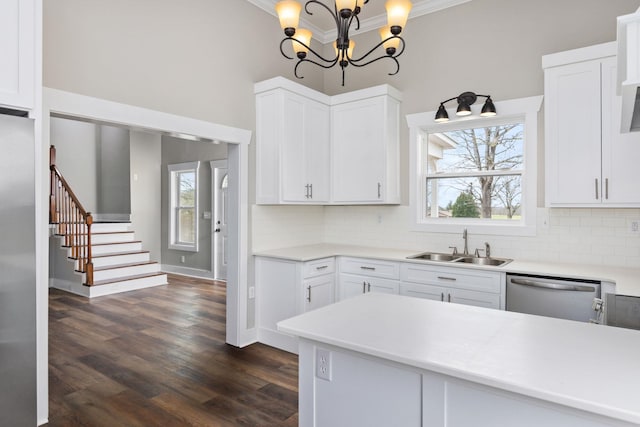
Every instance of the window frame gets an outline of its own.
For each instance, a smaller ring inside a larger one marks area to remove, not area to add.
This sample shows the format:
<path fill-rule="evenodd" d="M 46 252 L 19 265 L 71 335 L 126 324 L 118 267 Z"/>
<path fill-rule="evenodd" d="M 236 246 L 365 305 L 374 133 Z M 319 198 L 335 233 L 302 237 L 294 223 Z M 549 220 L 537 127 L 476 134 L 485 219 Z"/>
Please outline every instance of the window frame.
<path fill-rule="evenodd" d="M 443 123 L 434 122 L 436 111 L 407 115 L 407 120 L 410 130 L 410 169 L 409 173 L 410 185 L 410 226 L 413 231 L 448 233 L 459 233 L 464 228 L 475 234 L 531 236 L 536 234 L 537 188 L 538 115 L 543 96 L 536 96 L 505 101 L 494 102 L 498 115 L 494 117 L 480 117 L 480 105 L 472 105 L 472 115 L 463 117 L 455 116 L 455 108 L 447 109 L 451 121 Z M 426 183 L 427 171 L 422 169 L 425 163 L 423 157 L 423 142 L 429 133 L 441 133 L 460 129 L 486 127 L 520 120 L 524 125 L 524 161 L 521 169 L 522 185 L 521 220 L 494 220 L 471 218 L 442 218 L 426 217 L 423 213 L 426 208 Z"/>
<path fill-rule="evenodd" d="M 199 225 L 198 227 L 199 211 L 199 171 L 200 161 L 195 161 L 168 165 L 168 179 L 169 201 L 168 228 L 169 232 L 168 239 L 168 248 L 170 249 L 194 252 L 198 252 L 199 249 L 198 244 L 199 239 L 198 237 Z M 179 217 L 177 213 L 180 208 L 179 203 L 178 175 L 186 172 L 193 172 L 195 179 L 194 184 L 195 188 L 194 201 L 194 234 L 195 238 L 193 244 L 178 241 Z"/>

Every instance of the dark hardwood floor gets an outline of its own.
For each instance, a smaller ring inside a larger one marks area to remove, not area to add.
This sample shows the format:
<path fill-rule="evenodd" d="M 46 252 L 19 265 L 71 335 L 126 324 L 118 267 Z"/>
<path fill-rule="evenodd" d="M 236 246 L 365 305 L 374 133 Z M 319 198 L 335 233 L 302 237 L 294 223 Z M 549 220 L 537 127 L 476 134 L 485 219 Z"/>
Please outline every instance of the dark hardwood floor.
<path fill-rule="evenodd" d="M 88 300 L 54 289 L 50 289 L 49 330 L 50 426 L 235 426 L 239 425 L 272 426 L 296 426 L 298 422 L 297 405 L 297 356 L 257 343 L 241 350 L 225 344 L 225 284 L 169 274 L 169 285 Z"/>

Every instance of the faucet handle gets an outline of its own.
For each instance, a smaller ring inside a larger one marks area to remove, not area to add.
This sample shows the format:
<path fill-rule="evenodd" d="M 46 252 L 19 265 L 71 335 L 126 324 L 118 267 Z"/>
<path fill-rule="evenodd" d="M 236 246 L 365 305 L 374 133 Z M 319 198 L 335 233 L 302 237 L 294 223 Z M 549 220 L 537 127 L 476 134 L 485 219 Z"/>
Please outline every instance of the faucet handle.
<path fill-rule="evenodd" d="M 483 252 L 486 250 L 482 249 L 476 248 L 474 253 L 474 257 L 480 257 L 480 253 L 481 251 Z"/>
<path fill-rule="evenodd" d="M 458 250 L 456 246 L 449 246 L 449 249 L 453 249 L 452 255 L 456 255 L 458 254 Z"/>

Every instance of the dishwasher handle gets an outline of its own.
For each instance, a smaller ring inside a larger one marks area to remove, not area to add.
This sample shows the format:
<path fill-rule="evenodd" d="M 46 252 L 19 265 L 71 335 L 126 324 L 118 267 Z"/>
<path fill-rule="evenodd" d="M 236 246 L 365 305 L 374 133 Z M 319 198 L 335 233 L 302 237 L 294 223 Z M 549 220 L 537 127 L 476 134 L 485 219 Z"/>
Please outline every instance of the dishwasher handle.
<path fill-rule="evenodd" d="M 570 291 L 585 292 L 594 292 L 597 290 L 591 286 L 583 285 L 560 283 L 552 283 L 536 281 L 532 280 L 518 279 L 512 278 L 511 283 L 519 285 L 556 290 Z"/>

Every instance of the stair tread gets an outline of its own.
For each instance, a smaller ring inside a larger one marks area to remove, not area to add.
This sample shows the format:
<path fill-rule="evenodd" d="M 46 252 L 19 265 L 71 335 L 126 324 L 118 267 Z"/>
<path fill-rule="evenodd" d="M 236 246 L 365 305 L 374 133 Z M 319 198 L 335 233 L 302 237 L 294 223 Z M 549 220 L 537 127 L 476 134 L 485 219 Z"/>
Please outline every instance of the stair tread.
<path fill-rule="evenodd" d="M 133 241 L 129 241 L 109 242 L 92 244 L 91 246 L 102 246 L 111 245 L 126 244 L 137 243 L 141 243 L 141 241 L 139 240 L 131 240 Z"/>
<path fill-rule="evenodd" d="M 116 252 L 104 254 L 101 254 L 93 255 L 92 258 L 99 258 L 103 257 L 116 256 L 130 255 L 137 254 L 148 253 L 150 252 L 145 250 L 141 250 L 139 251 L 134 251 Z"/>
<path fill-rule="evenodd" d="M 119 234 L 123 234 L 127 233 L 132 234 L 136 232 L 132 231 L 112 231 L 98 232 L 94 232 L 92 231 L 91 235 L 104 235 Z M 85 235 L 88 233 L 71 233 L 71 235 Z M 65 234 L 55 233 L 56 236 L 65 236 Z"/>
<path fill-rule="evenodd" d="M 163 275 L 167 274 L 163 272 L 156 272 L 154 273 L 150 273 L 137 275 L 125 276 L 98 281 L 94 281 L 93 285 L 82 284 L 88 286 L 97 286 L 128 281 L 138 279 L 150 277 L 154 277 Z"/>
<path fill-rule="evenodd" d="M 100 267 L 94 267 L 94 272 L 115 269 L 131 267 L 139 266 L 143 265 L 158 264 L 158 262 L 156 261 L 142 261 L 144 262 L 139 262 L 127 263 L 112 265 Z"/>

